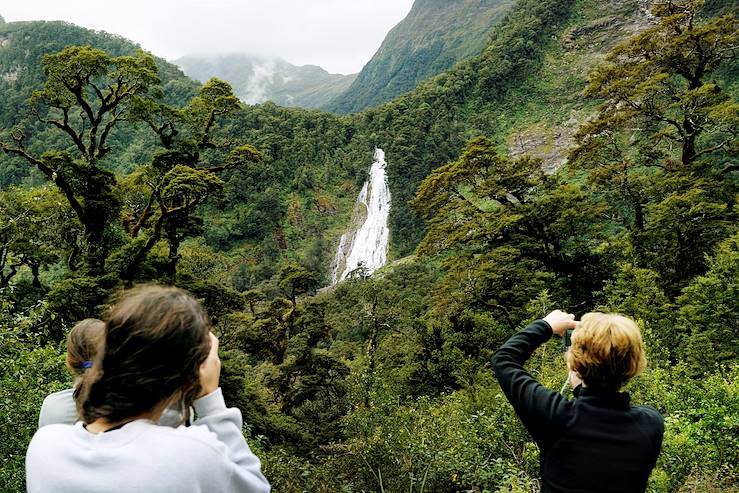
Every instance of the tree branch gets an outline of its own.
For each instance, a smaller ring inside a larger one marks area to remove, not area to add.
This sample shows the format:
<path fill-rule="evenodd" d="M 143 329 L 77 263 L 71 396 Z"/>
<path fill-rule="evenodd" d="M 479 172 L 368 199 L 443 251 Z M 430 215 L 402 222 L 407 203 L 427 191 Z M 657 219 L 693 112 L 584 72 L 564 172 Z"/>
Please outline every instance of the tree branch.
<path fill-rule="evenodd" d="M 0 144 L 4 152 L 24 158 L 30 163 L 37 167 L 49 180 L 53 181 L 64 194 L 73 210 L 74 210 L 81 222 L 85 223 L 86 215 L 82 206 L 75 196 L 71 187 L 67 181 L 43 161 L 35 158 L 26 152 L 22 145 L 23 137 L 13 137 L 19 143 L 19 147 L 15 148 L 11 147 L 4 143 Z"/>
<path fill-rule="evenodd" d="M 69 124 L 69 108 L 52 106 L 62 111 L 64 117 L 62 122 L 55 120 L 42 118 L 36 108 L 31 109 L 32 114 L 41 122 L 43 123 L 52 125 L 68 134 L 82 154 L 85 155 L 87 151 L 81 139 L 81 138 Z"/>
<path fill-rule="evenodd" d="M 735 138 L 733 135 L 732 137 L 714 146 L 705 149 L 695 154 L 694 158 L 697 158 L 703 155 L 712 153 L 722 149 L 728 144 L 732 142 Z"/>

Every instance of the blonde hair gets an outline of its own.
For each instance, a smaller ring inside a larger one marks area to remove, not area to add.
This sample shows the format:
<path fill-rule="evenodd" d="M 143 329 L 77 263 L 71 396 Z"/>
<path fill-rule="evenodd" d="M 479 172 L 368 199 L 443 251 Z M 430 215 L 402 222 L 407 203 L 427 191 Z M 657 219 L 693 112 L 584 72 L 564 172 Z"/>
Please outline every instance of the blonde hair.
<path fill-rule="evenodd" d="M 566 356 L 569 369 L 576 372 L 587 386 L 596 389 L 617 391 L 633 377 L 643 370 L 646 365 L 646 360 L 640 328 L 630 319 L 622 315 L 593 312 L 586 314 L 573 332 L 571 340 L 572 344 Z"/>

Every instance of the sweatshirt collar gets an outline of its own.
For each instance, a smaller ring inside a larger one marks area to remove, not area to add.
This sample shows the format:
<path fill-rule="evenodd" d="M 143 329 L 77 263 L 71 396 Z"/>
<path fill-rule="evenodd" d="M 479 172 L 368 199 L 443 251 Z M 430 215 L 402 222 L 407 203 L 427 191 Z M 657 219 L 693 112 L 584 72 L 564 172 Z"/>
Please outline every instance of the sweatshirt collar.
<path fill-rule="evenodd" d="M 630 394 L 626 392 L 596 390 L 579 384 L 573 391 L 575 398 L 590 402 L 600 406 L 629 409 L 630 405 Z"/>
<path fill-rule="evenodd" d="M 101 447 L 114 447 L 124 445 L 134 440 L 147 429 L 152 426 L 158 426 L 150 420 L 140 419 L 128 423 L 119 429 L 113 430 L 107 433 L 92 433 L 88 431 L 83 427 L 83 423 L 79 420 L 74 426 L 74 435 L 76 439 L 87 446 Z"/>

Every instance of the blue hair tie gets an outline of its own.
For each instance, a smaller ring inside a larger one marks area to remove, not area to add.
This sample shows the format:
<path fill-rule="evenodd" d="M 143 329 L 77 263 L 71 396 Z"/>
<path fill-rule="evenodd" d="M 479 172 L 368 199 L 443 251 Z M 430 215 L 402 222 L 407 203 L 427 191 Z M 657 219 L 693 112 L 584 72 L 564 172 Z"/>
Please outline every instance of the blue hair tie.
<path fill-rule="evenodd" d="M 82 364 L 82 368 L 85 369 L 87 369 L 92 368 L 93 364 L 92 361 L 91 361 L 87 360 L 89 361 L 84 361 Z"/>

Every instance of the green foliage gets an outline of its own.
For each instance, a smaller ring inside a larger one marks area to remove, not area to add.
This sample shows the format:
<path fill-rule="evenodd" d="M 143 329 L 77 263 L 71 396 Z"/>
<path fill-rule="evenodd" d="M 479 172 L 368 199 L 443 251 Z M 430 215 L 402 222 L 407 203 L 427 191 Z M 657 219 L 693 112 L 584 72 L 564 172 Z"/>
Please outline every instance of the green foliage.
<path fill-rule="evenodd" d="M 538 161 L 526 158 L 514 161 L 500 155 L 488 139 L 480 138 L 470 142 L 459 160 L 438 168 L 422 184 L 413 205 L 428 219 L 429 229 L 418 250 L 422 254 L 443 253 L 443 266 L 450 272 L 442 288 L 447 302 L 445 311 L 454 310 L 455 305 L 493 311 L 512 330 L 525 316 L 526 303 L 544 289 L 549 289 L 557 299 L 573 304 L 588 303 L 606 264 L 594 247 L 601 237 L 596 219 L 603 209 L 603 205 L 589 197 L 577 186 L 559 183 L 556 179 L 544 176 Z"/>
<path fill-rule="evenodd" d="M 35 158 L 26 148 L 24 132 L 18 131 L 11 132 L 12 143 L 2 142 L 0 146 L 4 152 L 24 159 L 42 173 L 62 192 L 84 229 L 83 255 L 86 269 L 91 275 L 102 275 L 105 259 L 112 250 L 109 231 L 120 210 L 120 203 L 113 191 L 116 181 L 114 175 L 100 166 L 101 161 L 111 149 L 107 139 L 117 124 L 130 118 L 129 102 L 146 96 L 150 87 L 159 83 L 153 58 L 143 53 L 135 57 L 127 56 L 113 57 L 101 50 L 88 47 L 72 46 L 57 53 L 44 55 L 42 63 L 46 79 L 43 89 L 34 92 L 30 99 L 31 111 L 42 124 L 59 130 L 75 149 L 74 154 L 61 150 L 50 150 Z"/>
<path fill-rule="evenodd" d="M 79 225 L 64 198 L 58 191 L 47 187 L 28 190 L 13 188 L 0 193 L 0 222 L 3 226 L 0 230 L 0 287 L 7 287 L 13 278 L 24 268 L 30 270 L 35 288 L 41 288 L 41 270 L 57 262 L 67 255 L 75 247 L 74 242 Z M 48 224 L 55 224 L 56 228 L 49 228 Z"/>
<path fill-rule="evenodd" d="M 661 454 L 656 468 L 651 477 L 648 492 L 682 491 L 681 486 L 693 483 L 698 490 L 705 491 L 716 488 L 721 491 L 735 491 L 737 487 L 737 475 L 734 462 L 737 451 L 736 434 L 731 431 L 739 417 L 739 390 L 736 379 L 737 367 L 733 367 L 725 374 L 713 373 L 700 380 L 692 379 L 686 366 L 680 365 L 675 367 L 650 369 L 631 387 L 636 399 L 654 403 L 665 417 L 665 435 Z"/>
<path fill-rule="evenodd" d="M 120 37 L 102 32 L 88 30 L 63 22 L 12 22 L 0 25 L 0 38 L 4 47 L 0 51 L 0 73 L 5 74 L 0 80 L 0 91 L 3 96 L 0 101 L 0 140 L 8 139 L 10 130 L 17 126 L 32 126 L 33 132 L 26 143 L 29 150 L 33 155 L 41 155 L 45 150 L 63 145 L 71 151 L 76 147 L 65 145 L 63 136 L 56 129 L 48 128 L 23 109 L 33 90 L 44 84 L 46 78 L 41 63 L 44 55 L 60 51 L 70 46 L 90 46 L 104 51 L 113 57 L 123 56 L 136 57 L 140 49 L 132 43 Z M 105 163 L 119 170 L 131 170 L 135 165 L 145 163 L 153 149 L 153 142 L 145 137 L 145 128 L 135 125 L 122 129 L 113 129 L 108 139 L 113 147 L 125 149 L 114 163 Z M 179 69 L 161 59 L 153 59 L 158 68 L 165 100 L 168 104 L 181 105 L 194 95 L 196 84 L 185 78 Z M 38 177 L 18 158 L 0 155 L 1 170 L 0 186 L 16 184 L 30 176 Z"/>
<path fill-rule="evenodd" d="M 719 245 L 716 255 L 709 260 L 709 268 L 705 275 L 694 278 L 677 299 L 679 307 L 679 323 L 688 340 L 684 344 L 688 359 L 692 364 L 694 370 L 700 373 L 711 370 L 717 363 L 725 365 L 735 361 L 739 348 L 739 234 L 734 234 Z"/>
<path fill-rule="evenodd" d="M 0 396 L 0 460 L 2 464 L 0 468 L 0 483 L 5 491 L 25 491 L 25 449 L 38 426 L 39 410 L 45 396 L 52 392 L 67 388 L 71 382 L 64 366 L 63 349 L 27 337 L 27 318 L 11 314 L 12 307 L 3 296 L 0 300 Z M 7 294 L 4 289 L 0 294 Z"/>
<path fill-rule="evenodd" d="M 570 103 L 587 115 L 597 102 L 579 97 L 584 70 L 626 29 L 618 15 L 637 4 L 522 0 L 493 33 L 486 50 L 393 102 L 350 117 L 264 105 L 241 107 L 226 82 L 210 80 L 197 91 L 159 63 L 162 84 L 123 102 L 120 111 L 140 123 L 114 121 L 108 141 L 110 151 L 92 153 L 87 123 L 83 150 L 55 125 L 24 121 L 26 152 L 51 170 L 49 187 L 4 189 L 0 196 L 0 252 L 6 288 L 0 291 L 0 366 L 2 481 L 12 490 L 23 490 L 22 460 L 43 395 L 68 385 L 57 344 L 76 320 L 102 313 L 109 294 L 133 282 L 170 282 L 190 290 L 207 307 L 223 350 L 222 386 L 228 402 L 241 408 L 251 440 L 276 491 L 537 491 L 538 451 L 502 395 L 489 370 L 489 357 L 516 328 L 552 309 L 620 311 L 635 318 L 643 330 L 650 368 L 629 386 L 635 402 L 656 406 L 668 423 L 663 451 L 648 490 L 654 492 L 737 490 L 737 350 L 737 267 L 735 142 L 721 143 L 733 137 L 736 97 L 730 64 L 696 60 L 698 49 L 732 42 L 734 17 L 711 18 L 707 9 L 687 27 L 685 11 L 664 16 L 643 35 L 619 46 L 592 77 L 589 91 L 604 106 L 581 130 L 582 141 L 565 168 L 542 171 L 541 160 L 504 151 L 498 144 L 522 122 L 558 123 Z M 393 202 L 392 230 L 395 254 L 418 251 L 367 277 L 322 290 L 331 256 L 366 174 L 373 144 L 387 150 Z M 117 75 L 138 74 L 150 83 L 155 62 L 118 39 L 101 37 L 46 59 L 51 73 L 64 74 L 74 58 L 91 73 L 90 83 L 116 89 Z M 75 258 L 86 254 L 85 224 L 72 199 L 84 210 L 102 210 L 105 253 L 100 277 L 89 275 Z M 11 39 L 10 50 L 0 52 L 0 68 L 26 45 L 18 36 L 32 27 L 61 40 L 77 39 L 81 30 L 59 23 L 25 25 L 0 25 L 0 39 Z M 536 352 L 528 368 L 545 386 L 560 388 L 567 372 L 554 341 Z M 33 101 L 58 106 L 40 117 L 64 123 L 64 108 L 80 102 L 46 87 Z M 10 99 L 48 82 L 31 61 Z M 685 134 L 685 116 L 695 122 L 695 156 L 685 152 L 686 136 L 664 118 L 675 119 Z M 692 89 L 683 69 L 706 63 L 700 86 Z M 0 181 L 27 177 L 2 161 Z M 55 51 L 41 38 L 31 58 Z M 93 85 L 86 85 L 83 100 L 98 101 Z M 634 97 L 640 109 L 615 101 L 622 96 Z M 671 2 L 692 13 L 693 3 Z M 77 105 L 69 124 L 80 124 Z M 599 88 L 591 82 L 610 74 Z"/>
<path fill-rule="evenodd" d="M 714 77 L 720 67 L 736 60 L 737 18 L 728 16 L 699 21 L 697 17 L 702 2 L 691 1 L 657 2 L 654 12 L 661 17 L 657 25 L 619 45 L 608 55 L 606 63 L 592 72 L 585 95 L 603 99 L 598 116 L 581 127 L 576 137 L 581 142 L 570 155 L 575 168 L 587 170 L 589 182 L 611 199 L 611 208 L 621 224 L 629 230 L 636 257 L 647 266 L 659 272 L 670 295 L 675 295 L 686 279 L 705 270 L 704 256 L 732 230 L 731 224 L 735 222 L 735 182 L 730 174 L 735 170 L 737 140 L 735 131 L 739 104 Z"/>
<path fill-rule="evenodd" d="M 318 285 L 318 279 L 316 275 L 296 263 L 291 262 L 284 264 L 278 273 L 278 284 L 290 298 L 294 304 L 297 295 L 302 294 L 315 289 Z"/>
<path fill-rule="evenodd" d="M 392 389 L 379 388 L 373 394 L 372 408 L 358 408 L 346 418 L 349 434 L 352 438 L 346 445 L 346 470 L 355 470 L 356 490 L 385 491 L 435 491 L 492 490 L 508 479 L 512 469 L 536 467 L 535 449 L 526 442 L 525 434 L 501 394 L 487 393 L 479 404 L 471 401 L 467 393 L 456 393 L 436 399 L 425 397 L 400 403 L 394 398 Z"/>
<path fill-rule="evenodd" d="M 50 347 L 33 347 L 27 346 L 10 353 L 4 352 L 0 366 L 0 387 L 3 393 L 3 398 L 0 407 L 2 414 L 0 429 L 3 438 L 0 442 L 0 455 L 3 459 L 3 466 L 0 470 L 0 481 L 6 491 L 25 491 L 25 454 L 18 444 L 28 444 L 38 426 L 38 414 L 44 398 L 47 394 L 69 387 L 69 378 L 64 370 L 63 355 L 59 349 Z"/>

